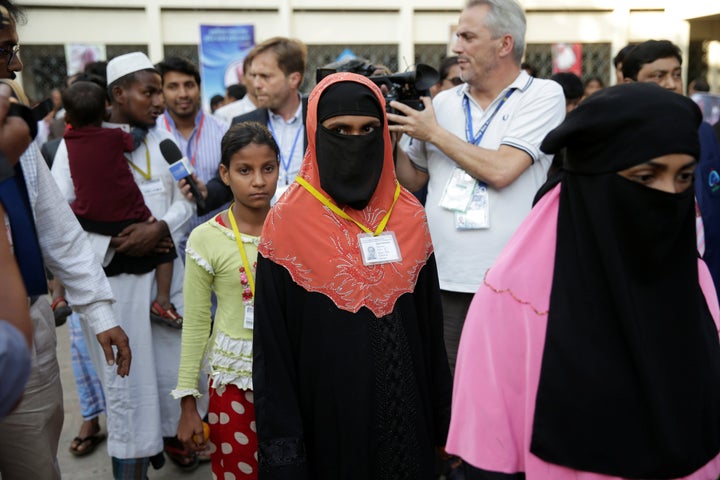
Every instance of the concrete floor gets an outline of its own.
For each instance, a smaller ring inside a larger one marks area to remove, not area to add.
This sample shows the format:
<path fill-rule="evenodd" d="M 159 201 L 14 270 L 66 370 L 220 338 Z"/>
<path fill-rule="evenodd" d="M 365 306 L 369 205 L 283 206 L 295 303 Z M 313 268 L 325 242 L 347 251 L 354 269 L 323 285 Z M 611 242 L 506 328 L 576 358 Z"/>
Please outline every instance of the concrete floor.
<path fill-rule="evenodd" d="M 69 453 L 68 449 L 72 440 L 77 434 L 82 421 L 79 408 L 78 397 L 72 370 L 69 342 L 69 336 L 67 324 L 56 329 L 58 343 L 57 350 L 63 388 L 65 418 L 58 450 L 58 458 L 62 474 L 64 480 L 112 480 L 112 473 L 111 462 L 107 452 L 107 445 L 104 441 L 92 453 L 82 457 L 76 457 Z M 149 469 L 148 476 L 151 480 L 173 479 L 182 480 L 210 480 L 212 476 L 209 463 L 201 464 L 199 468 L 193 472 L 189 473 L 183 472 L 168 460 L 160 470 Z M 101 428 L 106 432 L 104 415 L 100 417 Z"/>

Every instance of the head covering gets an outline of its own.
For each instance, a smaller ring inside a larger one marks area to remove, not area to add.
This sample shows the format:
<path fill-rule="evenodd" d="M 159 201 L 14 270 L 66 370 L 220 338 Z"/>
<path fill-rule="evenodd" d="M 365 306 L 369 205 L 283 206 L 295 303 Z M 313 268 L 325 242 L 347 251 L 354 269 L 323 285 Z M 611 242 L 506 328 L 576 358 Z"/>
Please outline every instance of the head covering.
<path fill-rule="evenodd" d="M 697 130 L 703 114 L 692 100 L 651 83 L 634 82 L 604 89 L 582 102 L 579 107 L 568 114 L 566 121 L 548 134 L 541 144 L 541 149 L 546 153 L 557 153 L 564 148 L 567 152 L 565 170 L 577 173 L 594 174 L 616 172 L 670 153 L 684 153 L 698 158 L 700 150 Z"/>
<path fill-rule="evenodd" d="M 368 87 L 352 82 L 340 82 L 331 85 L 326 89 L 323 92 L 318 103 L 318 124 L 332 117 L 344 115 L 367 116 L 371 116 L 379 119 L 383 119 L 382 109 L 381 105 L 373 93 Z"/>
<path fill-rule="evenodd" d="M 144 70 L 155 70 L 154 66 L 143 52 L 132 52 L 118 56 L 109 61 L 107 65 L 107 84 L 110 85 L 120 78 L 132 73 Z"/>
<path fill-rule="evenodd" d="M 322 122 L 334 117 L 347 115 L 354 116 L 367 116 L 382 119 L 383 115 L 380 103 L 369 88 L 355 82 L 340 82 L 329 86 L 321 95 L 318 104 L 318 124 L 316 143 L 316 153 L 321 187 L 340 205 L 348 205 L 352 208 L 360 210 L 367 205 L 376 187 L 383 169 L 383 131 L 378 128 L 364 135 L 344 135 L 322 126 Z"/>
<path fill-rule="evenodd" d="M 567 153 L 564 177 L 560 189 L 556 250 L 546 336 L 536 402 L 531 452 L 545 461 L 573 468 L 626 478 L 676 478 L 686 476 L 712 459 L 720 450 L 720 347 L 716 328 L 698 282 L 693 188 L 681 193 L 669 193 L 644 186 L 615 173 L 663 155 L 678 153 L 699 155 L 697 131 L 702 116 L 693 101 L 655 85 L 635 83 L 608 88 L 587 99 L 542 143 L 542 150 L 553 153 L 565 148 Z"/>
<path fill-rule="evenodd" d="M 360 210 L 345 207 L 344 211 L 349 217 L 375 231 L 388 211 L 392 210 L 384 231 L 395 234 L 402 258 L 400 262 L 369 265 L 363 265 L 357 234 L 365 233 L 355 223 L 338 216 L 296 181 L 289 188 L 269 213 L 264 226 L 258 251 L 261 255 L 286 268 L 295 282 L 306 290 L 327 295 L 339 309 L 355 312 L 366 306 L 378 317 L 392 313 L 396 300 L 403 294 L 413 291 L 420 271 L 432 253 L 432 245 L 423 208 L 412 195 L 403 188 L 397 189 L 390 136 L 385 111 L 380 107 L 379 116 L 383 124 L 378 130 L 382 136 L 383 148 L 378 155 L 383 159 L 379 180 L 366 206 Z M 317 135 L 318 127 L 319 103 L 325 91 L 335 84 L 349 82 L 356 92 L 370 91 L 379 106 L 384 105 L 384 99 L 378 87 L 364 76 L 344 72 L 326 76 L 310 94 L 306 123 L 308 147 L 298 176 L 332 202 L 332 196 L 322 187 L 318 170 L 317 143 L 323 140 Z"/>

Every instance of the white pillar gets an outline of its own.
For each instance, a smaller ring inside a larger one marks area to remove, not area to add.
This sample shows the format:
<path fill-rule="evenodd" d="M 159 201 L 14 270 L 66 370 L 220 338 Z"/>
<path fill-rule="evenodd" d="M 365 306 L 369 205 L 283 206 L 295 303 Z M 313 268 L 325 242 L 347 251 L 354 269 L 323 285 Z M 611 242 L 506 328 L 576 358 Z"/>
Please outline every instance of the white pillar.
<path fill-rule="evenodd" d="M 629 34 L 630 10 L 628 6 L 623 2 L 618 2 L 613 12 L 613 25 L 614 27 L 611 36 L 611 53 L 612 59 L 624 47 L 628 44 L 629 40 L 628 38 Z M 616 84 L 616 74 L 614 66 L 611 69 L 611 77 L 610 85 Z"/>
<path fill-rule="evenodd" d="M 411 2 L 403 2 L 399 14 L 398 37 L 399 48 L 398 55 L 398 71 L 414 70 L 415 66 L 414 41 L 415 43 L 414 24 L 414 17 L 413 19 L 414 10 Z"/>
<path fill-rule="evenodd" d="M 159 3 L 155 2 L 149 2 L 146 7 L 146 16 L 148 24 L 148 55 L 152 63 L 160 62 L 164 57 L 162 25 L 161 10 Z"/>
<path fill-rule="evenodd" d="M 279 23 L 282 29 L 281 31 L 285 33 L 281 35 L 292 38 L 293 34 L 292 22 L 293 12 L 292 6 L 290 4 L 290 0 L 281 0 L 278 13 L 279 15 Z"/>

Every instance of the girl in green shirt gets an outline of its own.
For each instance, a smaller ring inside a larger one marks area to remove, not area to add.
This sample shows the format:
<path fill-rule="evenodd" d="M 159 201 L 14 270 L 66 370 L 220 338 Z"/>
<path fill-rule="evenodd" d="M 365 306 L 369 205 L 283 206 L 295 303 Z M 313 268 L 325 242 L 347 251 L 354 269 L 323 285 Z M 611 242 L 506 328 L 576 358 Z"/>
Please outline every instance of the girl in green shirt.
<path fill-rule="evenodd" d="M 210 446 L 212 471 L 217 478 L 224 478 L 225 473 L 233 473 L 236 478 L 257 478 L 257 444 L 252 385 L 252 350 L 255 265 L 260 234 L 276 188 L 279 168 L 279 149 L 271 134 L 264 125 L 254 122 L 247 122 L 231 127 L 222 139 L 220 174 L 222 181 L 232 189 L 234 200 L 230 208 L 194 229 L 188 239 L 186 250 L 186 269 L 184 283 L 185 317 L 183 328 L 181 360 L 177 387 L 172 393 L 175 398 L 181 398 L 182 412 L 177 435 L 188 451 L 200 451 L 206 448 L 208 439 L 204 437 L 202 421 L 197 409 L 196 400 L 201 394 L 198 388 L 201 368 L 210 376 L 209 401 Z M 214 323 L 211 314 L 211 291 L 217 296 L 217 308 Z"/>

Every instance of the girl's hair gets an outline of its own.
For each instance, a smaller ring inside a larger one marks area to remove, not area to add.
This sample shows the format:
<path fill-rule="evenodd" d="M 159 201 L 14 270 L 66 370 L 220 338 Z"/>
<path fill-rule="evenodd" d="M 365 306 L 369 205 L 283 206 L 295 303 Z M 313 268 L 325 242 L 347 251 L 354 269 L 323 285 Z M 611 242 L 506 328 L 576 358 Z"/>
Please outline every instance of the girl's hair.
<path fill-rule="evenodd" d="M 279 159 L 279 148 L 271 133 L 265 126 L 260 123 L 251 121 L 233 125 L 226 133 L 223 137 L 221 143 L 221 164 L 229 169 L 231 157 L 240 150 L 252 143 L 259 145 L 268 145 Z"/>

